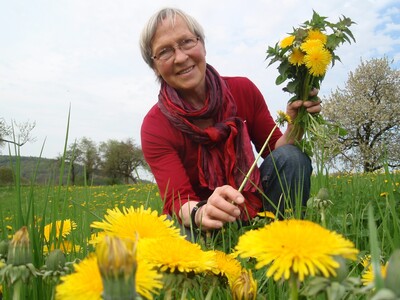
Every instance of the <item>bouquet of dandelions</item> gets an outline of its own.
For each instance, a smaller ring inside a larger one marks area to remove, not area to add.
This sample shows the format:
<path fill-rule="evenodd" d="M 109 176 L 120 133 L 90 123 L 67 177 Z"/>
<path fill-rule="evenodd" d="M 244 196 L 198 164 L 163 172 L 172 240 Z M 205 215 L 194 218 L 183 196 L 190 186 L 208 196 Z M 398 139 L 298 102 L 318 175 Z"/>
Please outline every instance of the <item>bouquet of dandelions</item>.
<path fill-rule="evenodd" d="M 354 23 L 350 19 L 343 16 L 337 23 L 328 22 L 326 17 L 323 17 L 313 11 L 312 19 L 303 23 L 291 33 L 273 47 L 268 47 L 266 60 L 271 59 L 268 66 L 276 62 L 280 62 L 278 68 L 279 74 L 275 83 L 279 85 L 287 81 L 287 85 L 282 90 L 295 95 L 288 101 L 303 100 L 320 101 L 317 97 L 310 97 L 310 91 L 314 88 L 319 89 L 329 65 L 334 66 L 335 61 L 340 59 L 334 52 L 338 46 L 346 41 L 350 43 L 355 40 L 349 28 Z M 303 139 L 297 143 L 302 150 L 312 156 L 312 140 L 317 136 L 321 129 L 322 125 L 326 123 L 320 114 L 311 114 L 306 111 L 304 107 L 301 107 L 295 120 L 292 120 L 293 126 L 292 137 L 297 137 L 303 133 Z"/>

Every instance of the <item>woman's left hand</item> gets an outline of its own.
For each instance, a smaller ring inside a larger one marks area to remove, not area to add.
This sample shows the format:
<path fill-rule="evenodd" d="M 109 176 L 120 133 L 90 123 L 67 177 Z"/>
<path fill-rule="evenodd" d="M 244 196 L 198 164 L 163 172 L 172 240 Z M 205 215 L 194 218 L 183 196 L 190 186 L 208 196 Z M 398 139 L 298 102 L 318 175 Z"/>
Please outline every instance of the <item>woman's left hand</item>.
<path fill-rule="evenodd" d="M 318 99 L 317 101 L 305 100 L 296 100 L 292 102 L 290 102 L 287 106 L 287 112 L 286 112 L 293 121 L 296 117 L 298 112 L 298 109 L 302 106 L 304 106 L 309 113 L 317 113 L 321 112 L 322 107 L 321 104 L 321 100 Z M 310 95 L 312 97 L 314 97 L 318 95 L 319 90 L 314 88 L 315 89 L 311 90 Z"/>

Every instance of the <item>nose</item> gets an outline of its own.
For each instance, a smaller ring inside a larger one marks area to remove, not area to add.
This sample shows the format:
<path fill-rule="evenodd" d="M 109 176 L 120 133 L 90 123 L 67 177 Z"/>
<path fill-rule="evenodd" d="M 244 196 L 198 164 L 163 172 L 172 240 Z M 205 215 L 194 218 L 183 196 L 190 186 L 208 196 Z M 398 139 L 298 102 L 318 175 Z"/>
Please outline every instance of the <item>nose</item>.
<path fill-rule="evenodd" d="M 175 48 L 175 51 L 174 62 L 178 62 L 185 61 L 187 59 L 188 55 L 183 51 L 179 48 Z"/>

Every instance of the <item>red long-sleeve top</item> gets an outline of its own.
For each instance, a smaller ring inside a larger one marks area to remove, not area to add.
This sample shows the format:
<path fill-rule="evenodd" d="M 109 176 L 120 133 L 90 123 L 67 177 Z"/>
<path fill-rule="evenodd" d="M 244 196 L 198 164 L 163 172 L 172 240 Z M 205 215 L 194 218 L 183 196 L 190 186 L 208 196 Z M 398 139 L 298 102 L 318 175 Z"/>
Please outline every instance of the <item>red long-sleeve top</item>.
<path fill-rule="evenodd" d="M 197 166 L 198 158 L 198 144 L 190 139 L 190 137 L 174 127 L 155 104 L 144 118 L 141 129 L 141 144 L 145 159 L 149 165 L 157 183 L 164 204 L 163 213 L 178 217 L 182 205 L 188 201 L 198 201 L 207 199 L 213 191 L 200 186 Z M 263 96 L 259 90 L 247 77 L 222 77 L 226 82 L 237 105 L 237 115 L 244 120 L 251 140 L 256 150 L 260 150 L 275 125 Z M 258 195 L 249 193 L 244 193 L 246 208 L 250 217 L 254 217 L 261 207 L 261 202 Z M 282 135 L 278 127 L 272 135 L 268 146 L 262 155 L 264 157 L 273 149 L 276 142 Z"/>

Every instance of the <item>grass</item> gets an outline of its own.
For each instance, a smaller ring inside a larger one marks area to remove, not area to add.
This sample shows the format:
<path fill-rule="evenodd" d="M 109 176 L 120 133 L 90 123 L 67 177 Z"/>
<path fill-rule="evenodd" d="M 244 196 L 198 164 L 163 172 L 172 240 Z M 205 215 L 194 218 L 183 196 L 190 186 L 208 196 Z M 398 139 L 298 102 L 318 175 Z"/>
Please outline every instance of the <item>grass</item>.
<path fill-rule="evenodd" d="M 94 251 L 93 246 L 87 243 L 93 232 L 89 225 L 93 222 L 102 220 L 108 209 L 143 205 L 161 213 L 162 203 L 156 185 L 152 184 L 118 185 L 114 186 L 70 186 L 52 182 L 45 186 L 39 185 L 22 186 L 17 180 L 16 185 L 0 187 L 0 239 L 9 241 L 14 233 L 24 225 L 28 225 L 34 256 L 33 264 L 36 270 L 42 270 L 47 254 L 43 251 L 44 243 L 44 227 L 57 221 L 69 219 L 76 223 L 77 229 L 72 231 L 69 237 L 73 245 L 80 245 L 79 251 L 72 247 L 66 258 L 69 263 L 84 258 L 90 253 Z M 316 196 L 321 188 L 327 188 L 329 193 L 325 208 L 308 207 L 305 215 L 307 219 L 320 224 L 322 215 L 328 229 L 339 233 L 355 243 L 356 248 L 360 250 L 360 256 L 373 253 L 374 259 L 386 261 L 395 250 L 400 248 L 400 220 L 399 216 L 400 206 L 400 173 L 387 171 L 382 173 L 364 174 L 317 175 L 312 178 L 312 196 Z M 288 283 L 277 283 L 266 277 L 264 268 L 259 270 L 253 269 L 253 275 L 258 283 L 258 299 L 283 299 L 288 297 Z M 202 242 L 203 248 L 219 249 L 228 252 L 234 247 L 239 237 L 247 230 L 252 228 L 238 228 L 234 224 L 212 238 Z M 228 289 L 219 283 L 211 282 L 199 276 L 198 280 L 205 288 L 204 293 L 185 291 L 191 297 L 198 299 L 230 299 L 231 295 Z M 39 276 L 35 276 L 26 295 L 30 299 L 53 299 L 57 280 L 50 284 Z M 370 289 L 363 292 L 361 288 L 356 293 L 346 292 L 356 299 L 367 299 L 375 292 Z M 348 277 L 359 277 L 364 270 L 357 261 L 349 272 Z M 3 291 L 5 300 L 17 287 L 8 286 L 3 278 Z M 46 246 L 57 245 L 54 229 Z M 155 299 L 168 298 L 168 294 L 163 289 Z M 256 226 L 263 226 L 266 221 L 261 218 Z M 252 269 L 255 264 L 247 260 L 246 265 Z M 319 296 L 306 298 L 309 299 L 329 299 Z M 181 295 L 182 291 L 178 288 L 173 295 Z M 209 286 L 213 286 L 212 293 L 208 292 Z M 18 179 L 18 169 L 16 173 Z"/>

